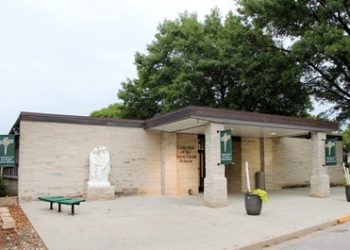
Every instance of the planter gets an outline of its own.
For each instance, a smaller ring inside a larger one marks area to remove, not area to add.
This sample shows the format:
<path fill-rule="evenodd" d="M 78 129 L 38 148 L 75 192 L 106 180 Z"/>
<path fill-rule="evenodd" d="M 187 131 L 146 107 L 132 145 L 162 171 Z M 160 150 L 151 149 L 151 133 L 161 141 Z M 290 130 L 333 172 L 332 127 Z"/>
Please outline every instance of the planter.
<path fill-rule="evenodd" d="M 245 196 L 245 205 L 246 211 L 248 215 L 260 215 L 262 207 L 262 201 L 258 195 L 249 193 L 246 193 Z"/>
<path fill-rule="evenodd" d="M 348 202 L 350 202 L 350 186 L 345 186 L 345 191 L 346 197 Z"/>

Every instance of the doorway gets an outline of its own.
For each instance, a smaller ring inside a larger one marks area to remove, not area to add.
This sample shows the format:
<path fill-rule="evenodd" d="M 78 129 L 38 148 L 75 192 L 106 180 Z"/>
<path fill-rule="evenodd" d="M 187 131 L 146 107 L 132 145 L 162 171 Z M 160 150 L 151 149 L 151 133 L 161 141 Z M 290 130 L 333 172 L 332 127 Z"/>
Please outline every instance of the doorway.
<path fill-rule="evenodd" d="M 199 163 L 198 170 L 199 168 L 198 174 L 199 172 L 199 182 L 198 191 L 200 192 L 204 192 L 204 188 L 205 170 L 205 135 L 200 135 L 202 134 L 198 135 L 198 147 Z"/>

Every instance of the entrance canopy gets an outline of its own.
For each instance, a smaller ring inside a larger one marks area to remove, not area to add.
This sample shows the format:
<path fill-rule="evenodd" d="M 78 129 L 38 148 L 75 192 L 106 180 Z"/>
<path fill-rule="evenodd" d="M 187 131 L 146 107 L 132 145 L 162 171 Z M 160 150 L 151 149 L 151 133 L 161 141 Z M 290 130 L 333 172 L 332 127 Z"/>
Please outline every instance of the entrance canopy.
<path fill-rule="evenodd" d="M 213 123 L 224 124 L 225 129 L 232 129 L 235 136 L 246 137 L 265 138 L 269 138 L 285 136 L 305 136 L 312 132 L 323 132 L 328 133 L 338 129 L 338 124 L 335 122 L 302 118 L 273 115 L 250 112 L 246 112 L 222 109 L 204 107 L 190 106 L 183 109 L 163 115 L 154 117 L 145 121 L 145 128 L 148 129 L 169 132 L 185 133 L 204 134 L 205 126 L 209 123 Z"/>

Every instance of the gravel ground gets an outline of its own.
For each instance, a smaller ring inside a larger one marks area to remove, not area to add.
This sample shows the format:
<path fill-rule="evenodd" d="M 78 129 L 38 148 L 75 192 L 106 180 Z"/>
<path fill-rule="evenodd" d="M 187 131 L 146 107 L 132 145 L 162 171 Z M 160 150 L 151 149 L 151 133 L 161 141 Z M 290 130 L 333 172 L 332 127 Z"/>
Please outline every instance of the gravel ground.
<path fill-rule="evenodd" d="M 11 230 L 4 230 L 0 227 L 0 249 L 7 250 L 17 250 L 15 249 L 22 250 L 46 250 L 47 248 L 34 229 L 31 224 L 22 210 L 19 206 L 10 206 L 9 209 L 12 216 L 16 222 L 16 228 Z"/>

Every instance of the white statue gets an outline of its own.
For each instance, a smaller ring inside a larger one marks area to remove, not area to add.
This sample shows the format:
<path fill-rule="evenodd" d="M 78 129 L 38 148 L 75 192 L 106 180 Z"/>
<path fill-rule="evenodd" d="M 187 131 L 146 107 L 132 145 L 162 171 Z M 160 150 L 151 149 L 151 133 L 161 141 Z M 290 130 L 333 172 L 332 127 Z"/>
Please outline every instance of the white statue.
<path fill-rule="evenodd" d="M 107 147 L 101 146 L 98 147 L 93 149 L 93 150 L 90 154 L 90 169 L 89 177 L 88 186 L 103 187 L 110 186 L 110 184 L 108 180 L 110 172 L 110 157 L 109 153 L 106 148 Z"/>

